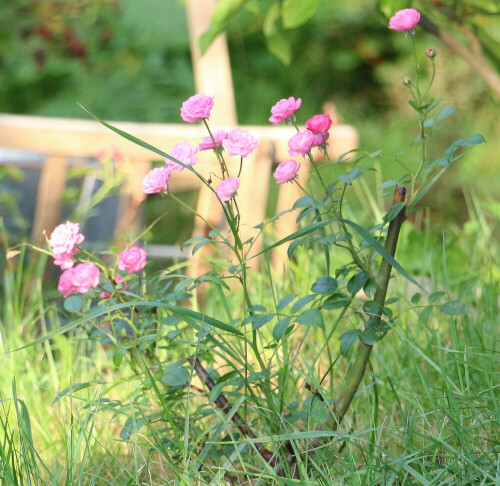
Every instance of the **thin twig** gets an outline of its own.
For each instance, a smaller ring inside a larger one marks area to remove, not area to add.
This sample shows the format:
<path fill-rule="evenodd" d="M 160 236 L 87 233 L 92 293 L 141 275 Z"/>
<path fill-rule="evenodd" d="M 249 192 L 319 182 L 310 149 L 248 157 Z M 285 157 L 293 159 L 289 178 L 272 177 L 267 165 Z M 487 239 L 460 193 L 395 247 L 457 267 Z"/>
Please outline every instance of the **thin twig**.
<path fill-rule="evenodd" d="M 198 359 L 188 358 L 188 360 L 192 366 L 194 362 L 194 369 L 201 380 L 210 391 L 215 387 L 215 383 L 209 376 L 206 370 Z M 244 424 L 244 422 L 238 412 L 235 412 L 231 418 L 242 434 L 253 439 L 257 438 L 254 432 Z M 254 443 L 258 451 L 264 459 L 273 467 L 277 466 L 277 461 L 273 453 L 266 448 L 263 444 L 256 442 Z M 230 413 L 232 409 L 231 405 L 222 393 L 215 399 L 215 404 L 226 414 Z"/>

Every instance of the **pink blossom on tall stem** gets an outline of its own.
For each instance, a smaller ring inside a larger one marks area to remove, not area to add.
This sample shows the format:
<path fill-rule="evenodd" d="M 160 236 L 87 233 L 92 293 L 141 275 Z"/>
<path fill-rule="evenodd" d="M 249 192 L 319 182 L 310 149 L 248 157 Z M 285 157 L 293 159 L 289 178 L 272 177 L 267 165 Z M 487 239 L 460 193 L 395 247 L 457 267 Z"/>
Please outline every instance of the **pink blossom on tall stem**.
<path fill-rule="evenodd" d="M 151 170 L 142 181 L 142 188 L 143 192 L 147 194 L 151 194 L 160 193 L 168 190 L 168 182 L 171 175 L 170 170 L 166 167 L 159 167 Z"/>
<path fill-rule="evenodd" d="M 169 153 L 169 155 L 183 163 L 184 165 L 191 166 L 195 165 L 199 159 L 195 155 L 198 151 L 198 147 L 194 147 L 190 145 L 187 141 L 184 141 L 175 145 Z M 165 162 L 170 170 L 182 171 L 184 168 L 183 166 L 169 159 L 165 158 Z"/>
<path fill-rule="evenodd" d="M 200 151 L 203 151 L 222 147 L 223 140 L 227 139 L 228 133 L 226 130 L 219 130 L 213 133 L 213 141 L 210 135 L 203 138 L 202 142 L 200 143 L 198 147 Z M 215 139 L 215 145 L 213 144 Z"/>
<path fill-rule="evenodd" d="M 301 98 L 296 99 L 292 97 L 287 98 L 289 99 L 282 99 L 275 104 L 271 109 L 272 116 L 268 120 L 275 125 L 280 123 L 289 119 L 293 122 L 294 120 L 294 114 L 297 109 L 301 106 Z"/>
<path fill-rule="evenodd" d="M 399 11 L 390 19 L 389 24 L 389 29 L 405 32 L 410 31 L 419 23 L 420 19 L 420 13 L 415 9 L 411 8 L 407 8 Z"/>
<path fill-rule="evenodd" d="M 279 164 L 274 173 L 273 176 L 276 180 L 276 184 L 282 184 L 292 180 L 296 177 L 301 165 L 301 164 L 292 159 L 290 159 Z"/>
<path fill-rule="evenodd" d="M 306 130 L 301 132 L 297 132 L 288 142 L 289 149 L 288 153 L 292 156 L 300 155 L 305 156 L 311 149 L 315 141 L 315 136 L 310 130 Z"/>
<path fill-rule="evenodd" d="M 217 188 L 216 192 L 221 201 L 225 202 L 230 200 L 236 193 L 239 187 L 239 178 L 233 178 L 229 177 L 221 182 Z"/>
<path fill-rule="evenodd" d="M 332 125 L 332 120 L 328 114 L 318 114 L 309 119 L 306 123 L 306 128 L 315 134 L 322 133 L 326 132 Z"/>
<path fill-rule="evenodd" d="M 95 288 L 99 285 L 100 277 L 100 272 L 98 267 L 94 264 L 90 262 L 82 263 L 76 266 L 74 269 L 71 280 L 71 283 L 75 290 L 80 293 L 87 293 L 91 288 Z"/>
<path fill-rule="evenodd" d="M 208 119 L 212 108 L 214 103 L 214 98 L 210 96 L 202 94 L 195 94 L 186 100 L 182 105 L 180 112 L 183 120 L 189 123 L 193 123 L 203 118 Z"/>
<path fill-rule="evenodd" d="M 54 259 L 54 263 L 63 269 L 67 269 L 73 267 L 73 256 L 76 250 L 77 245 L 83 242 L 85 238 L 82 234 L 79 233 L 80 227 L 78 223 L 72 223 L 68 220 L 66 223 L 58 225 L 53 231 L 50 237 L 49 242 Z"/>
<path fill-rule="evenodd" d="M 120 270 L 125 270 L 129 273 L 137 272 L 143 269 L 147 263 L 146 256 L 147 258 L 147 253 L 144 249 L 137 247 L 133 246 L 126 250 L 122 251 L 120 254 L 120 258 L 117 267 Z"/>
<path fill-rule="evenodd" d="M 241 129 L 235 129 L 229 132 L 227 139 L 223 140 L 223 144 L 226 149 L 229 156 L 237 155 L 244 158 L 251 154 L 257 146 L 258 142 L 247 130 Z"/>

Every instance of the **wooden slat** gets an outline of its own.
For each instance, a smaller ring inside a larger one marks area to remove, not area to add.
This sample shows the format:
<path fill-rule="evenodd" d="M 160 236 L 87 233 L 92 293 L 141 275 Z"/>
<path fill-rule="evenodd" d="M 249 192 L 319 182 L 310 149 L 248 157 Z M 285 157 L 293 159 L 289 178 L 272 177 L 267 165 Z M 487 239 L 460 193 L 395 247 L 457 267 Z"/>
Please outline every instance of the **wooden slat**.
<path fill-rule="evenodd" d="M 259 234 L 259 230 L 254 226 L 264 221 L 269 191 L 270 169 L 272 166 L 274 155 L 274 150 L 273 143 L 268 140 L 259 143 L 257 149 L 244 162 L 241 177 L 242 184 L 239 190 L 237 199 L 241 217 L 240 226 L 240 235 L 243 242 L 255 237 Z M 262 238 L 258 238 L 254 243 L 250 252 L 249 256 L 257 254 L 262 249 Z M 251 267 L 257 268 L 259 264 L 259 259 L 253 258 L 249 263 Z"/>
<path fill-rule="evenodd" d="M 202 55 L 199 42 L 202 35 L 209 27 L 211 18 L 216 6 L 216 0 L 186 0 L 186 6 L 195 88 L 198 93 L 206 94 L 214 97 L 214 105 L 211 112 L 210 119 L 210 125 L 237 125 L 236 107 L 234 95 L 227 43 L 224 34 L 219 35 L 212 43 L 208 50 Z M 197 210 L 201 216 L 215 226 L 219 226 L 223 218 L 222 208 L 208 187 L 201 186 Z M 205 248 L 198 252 L 193 259 L 193 265 L 190 270 L 193 276 L 200 275 L 209 270 L 206 259 L 211 250 L 207 245 Z M 193 235 L 206 235 L 210 229 L 202 219 L 196 217 Z"/>
<path fill-rule="evenodd" d="M 44 241 L 43 233 L 45 230 L 49 236 L 53 229 L 60 223 L 61 205 L 61 198 L 65 188 L 66 182 L 67 161 L 66 157 L 56 156 L 49 156 L 46 161 L 41 172 L 40 182 L 38 187 L 37 200 L 33 225 L 32 236 L 37 245 Z"/>

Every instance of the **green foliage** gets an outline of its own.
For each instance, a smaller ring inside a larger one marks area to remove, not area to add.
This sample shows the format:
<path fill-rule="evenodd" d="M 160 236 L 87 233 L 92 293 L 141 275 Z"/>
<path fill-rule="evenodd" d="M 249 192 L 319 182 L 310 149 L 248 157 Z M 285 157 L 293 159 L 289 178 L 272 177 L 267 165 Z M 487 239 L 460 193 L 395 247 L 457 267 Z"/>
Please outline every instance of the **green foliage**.
<path fill-rule="evenodd" d="M 182 484 L 260 481 L 267 484 L 337 484 L 340 478 L 351 484 L 420 484 L 495 481 L 498 474 L 498 441 L 492 439 L 500 424 L 494 330 L 498 314 L 499 273 L 490 250 L 493 237 L 474 199 L 474 225 L 463 231 L 458 229 L 442 242 L 404 222 L 406 205 L 415 211 L 423 197 L 466 148 L 485 142 L 479 135 L 461 139 L 448 145 L 445 164 L 430 158 L 428 142 L 439 124 L 455 110 L 449 107 L 432 116 L 439 103 L 428 97 L 416 80 L 411 107 L 415 112 L 419 133 L 409 152 L 390 159 L 401 165 L 400 172 L 373 197 L 373 217 L 360 215 L 352 204 L 356 194 L 366 197 L 366 179 L 380 175 L 374 170 L 381 154 L 356 151 L 347 174 L 340 159 L 318 168 L 311 159 L 314 175 L 305 195 L 293 205 L 300 229 L 276 242 L 267 232 L 270 221 L 255 226 L 258 234 L 246 242 L 239 237 L 240 212 L 234 199 L 221 204 L 230 232 L 215 228 L 205 237 L 191 239 L 193 253 L 206 244 L 231 254 L 222 264 L 214 260 L 214 270 L 200 276 L 185 276 L 178 265 L 163 268 L 161 272 L 119 273 L 115 259 L 103 260 L 120 252 L 117 247 L 104 252 L 102 260 L 90 252 L 78 252 L 75 258 L 96 261 L 102 271 L 99 288 L 52 308 L 22 285 L 24 246 L 16 270 L 12 254 L 5 272 L 7 294 L 2 307 L 2 332 L 10 322 L 41 324 L 41 332 L 30 332 L 30 344 L 14 338 L 8 349 L 37 355 L 43 348 L 50 364 L 50 376 L 58 376 L 53 348 L 75 360 L 74 342 L 101 350 L 107 359 L 101 365 L 90 350 L 86 356 L 90 378 L 71 379 L 79 367 L 69 370 L 69 383 L 58 384 L 57 403 L 66 402 L 79 427 L 69 427 L 65 477 L 72 484 L 98 480 L 88 461 L 92 454 L 94 417 L 111 414 L 118 434 L 134 453 L 134 462 L 128 456 L 112 481 L 144 482 L 143 469 L 149 482 Z M 9 481 L 16 485 L 16 476 L 28 472 L 31 483 L 60 480 L 34 453 L 35 441 L 29 407 L 12 389 L 21 439 L 18 447 L 9 420 L 0 422 L 7 440 L 0 444 L 0 457 Z M 269 266 L 270 251 L 287 244 L 290 270 L 285 278 L 275 276 Z M 252 247 L 259 237 L 265 242 L 259 255 L 266 270 L 254 273 L 247 266 L 256 256 Z M 102 121 L 121 136 L 163 157 L 167 153 Z M 397 184 L 395 200 L 385 212 L 383 191 Z M 111 361 L 118 378 L 110 385 L 99 377 L 111 375 Z M 185 167 L 205 185 L 212 187 L 193 167 Z M 82 416 L 72 408 L 76 398 L 84 403 Z M 408 203 L 399 184 L 411 186 Z M 118 274 L 125 278 L 127 286 L 114 284 Z M 305 3 L 302 18 L 306 18 L 313 3 Z M 359 386 L 368 365 L 371 372 Z"/>

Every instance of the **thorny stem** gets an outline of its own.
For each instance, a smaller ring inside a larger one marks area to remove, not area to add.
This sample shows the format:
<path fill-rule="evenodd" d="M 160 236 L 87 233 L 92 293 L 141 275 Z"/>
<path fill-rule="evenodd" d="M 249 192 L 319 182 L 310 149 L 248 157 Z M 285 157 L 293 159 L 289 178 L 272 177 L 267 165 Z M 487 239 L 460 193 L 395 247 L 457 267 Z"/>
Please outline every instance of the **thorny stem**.
<path fill-rule="evenodd" d="M 332 426 L 335 431 L 343 420 L 348 409 L 364 376 L 365 372 L 373 346 L 360 342 L 358 346 L 356 356 L 353 363 L 348 370 L 346 376 L 343 386 L 339 393 L 337 402 L 335 408 L 335 417 L 336 421 Z M 391 264 L 387 260 L 383 259 L 380 265 L 376 280 L 377 287 L 374 300 L 379 306 L 379 311 L 374 319 L 374 329 L 380 326 L 383 308 L 385 301 L 392 268 Z M 385 244 L 385 248 L 393 257 L 395 254 L 399 235 L 402 224 L 406 218 L 404 207 L 399 213 L 396 218 L 391 221 L 389 225 L 388 232 Z M 393 204 L 405 201 L 406 189 L 404 186 L 396 186 L 395 194 L 393 200 Z M 326 441 L 324 437 L 310 443 L 311 449 L 310 455 L 314 454 L 314 450 Z M 292 458 L 297 461 L 296 457 Z"/>
<path fill-rule="evenodd" d="M 357 350 L 357 354 L 354 362 L 347 372 L 343 388 L 340 393 L 336 406 L 336 412 L 337 426 L 343 419 L 352 401 L 362 379 L 373 347 L 364 343 L 359 343 Z M 375 293 L 374 300 L 379 306 L 379 311 L 374 320 L 374 328 L 377 329 L 381 322 L 382 310 L 384 306 L 391 273 L 392 267 L 388 260 L 382 259 L 376 279 L 377 288 Z M 385 248 L 391 256 L 395 255 L 399 235 L 402 224 L 405 219 L 405 209 L 403 208 L 396 217 L 390 222 L 386 239 Z M 393 200 L 393 204 L 404 202 L 406 194 L 406 188 L 402 186 L 397 186 Z"/>

